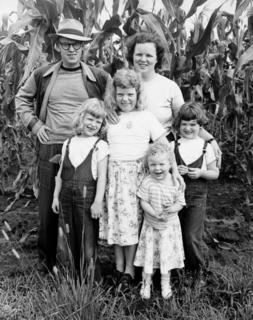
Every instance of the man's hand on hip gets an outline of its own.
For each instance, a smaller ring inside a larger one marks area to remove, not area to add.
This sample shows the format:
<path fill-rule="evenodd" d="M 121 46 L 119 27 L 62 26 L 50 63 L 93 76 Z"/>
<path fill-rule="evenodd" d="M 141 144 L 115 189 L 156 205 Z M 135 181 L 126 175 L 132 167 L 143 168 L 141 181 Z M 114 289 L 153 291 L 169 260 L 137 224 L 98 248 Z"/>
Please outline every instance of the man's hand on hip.
<path fill-rule="evenodd" d="M 51 131 L 51 129 L 45 125 L 41 126 L 41 127 L 37 133 L 37 136 L 40 142 L 40 143 L 44 144 L 42 143 L 47 143 L 49 141 L 49 137 L 47 133 L 47 131 Z"/>

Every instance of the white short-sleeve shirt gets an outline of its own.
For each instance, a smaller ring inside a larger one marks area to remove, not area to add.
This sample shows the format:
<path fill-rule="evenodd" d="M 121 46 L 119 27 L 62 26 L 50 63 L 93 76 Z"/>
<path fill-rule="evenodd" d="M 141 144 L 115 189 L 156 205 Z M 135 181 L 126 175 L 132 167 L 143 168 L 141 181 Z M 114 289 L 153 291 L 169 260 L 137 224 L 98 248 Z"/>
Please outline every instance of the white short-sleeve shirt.
<path fill-rule="evenodd" d="M 91 137 L 86 137 L 74 136 L 71 140 L 69 147 L 69 158 L 71 163 L 75 168 L 79 166 L 86 158 L 91 149 L 99 138 L 95 136 Z M 109 154 L 109 150 L 108 145 L 104 140 L 100 140 L 97 144 L 93 152 L 91 168 L 93 177 L 96 181 L 97 177 L 97 171 L 98 163 L 102 160 Z M 62 162 L 65 155 L 67 143 L 68 140 L 65 140 L 62 149 Z"/>
<path fill-rule="evenodd" d="M 184 161 L 186 165 L 188 165 L 192 163 L 200 157 L 203 153 L 203 149 L 205 142 L 202 138 L 198 137 L 194 139 L 190 139 L 180 138 L 178 141 L 179 145 L 178 149 L 181 157 Z M 204 155 L 203 160 L 202 169 L 206 170 L 208 165 L 214 161 L 216 160 L 216 159 L 212 146 L 208 143 L 206 148 L 206 152 Z M 174 148 L 174 142 L 172 142 L 173 150 Z"/>
<path fill-rule="evenodd" d="M 108 128 L 107 134 L 107 138 L 109 146 L 110 154 L 110 159 L 118 161 L 127 160 L 127 161 L 136 160 L 142 158 L 145 154 L 149 146 L 150 140 L 154 141 L 160 137 L 165 133 L 164 129 L 157 119 L 151 112 L 145 110 L 143 111 L 134 111 L 126 113 L 122 112 L 119 116 L 119 122 L 116 124 L 110 124 Z"/>
<path fill-rule="evenodd" d="M 168 132 L 171 128 L 172 122 L 172 110 L 176 114 L 184 103 L 183 95 L 178 85 L 173 81 L 157 73 L 156 73 L 152 79 L 147 81 L 142 81 L 142 85 L 146 99 L 147 110 L 151 111 L 155 115 L 159 121 Z"/>

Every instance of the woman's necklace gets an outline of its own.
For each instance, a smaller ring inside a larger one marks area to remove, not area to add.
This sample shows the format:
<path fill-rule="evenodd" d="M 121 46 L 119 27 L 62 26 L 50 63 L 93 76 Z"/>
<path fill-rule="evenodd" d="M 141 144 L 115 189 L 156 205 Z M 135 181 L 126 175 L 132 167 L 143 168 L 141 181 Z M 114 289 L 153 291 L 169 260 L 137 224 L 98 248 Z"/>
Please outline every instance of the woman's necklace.
<path fill-rule="evenodd" d="M 126 118 L 124 122 L 125 122 L 124 125 L 126 128 L 126 129 L 130 129 L 134 126 L 133 125 L 132 115 L 128 115 L 130 114 L 126 115 L 127 118 Z"/>

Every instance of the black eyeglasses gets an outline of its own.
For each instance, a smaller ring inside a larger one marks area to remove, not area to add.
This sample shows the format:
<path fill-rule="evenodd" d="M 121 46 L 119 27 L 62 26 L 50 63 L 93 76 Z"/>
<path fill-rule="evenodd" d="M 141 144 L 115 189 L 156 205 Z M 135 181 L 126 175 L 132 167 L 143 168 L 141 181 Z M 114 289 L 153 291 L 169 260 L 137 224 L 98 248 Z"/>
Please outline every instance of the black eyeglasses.
<path fill-rule="evenodd" d="M 59 43 L 64 50 L 68 50 L 70 49 L 70 45 L 71 46 L 76 50 L 80 49 L 82 46 L 82 42 L 75 42 L 71 43 L 63 42 L 59 42 Z"/>

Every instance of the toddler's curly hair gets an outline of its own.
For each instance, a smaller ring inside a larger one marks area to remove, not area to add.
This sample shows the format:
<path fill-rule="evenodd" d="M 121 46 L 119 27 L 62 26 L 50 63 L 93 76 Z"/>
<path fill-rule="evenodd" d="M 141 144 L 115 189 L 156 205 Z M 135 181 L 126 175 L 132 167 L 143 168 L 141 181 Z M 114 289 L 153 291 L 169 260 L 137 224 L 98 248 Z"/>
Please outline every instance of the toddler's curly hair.
<path fill-rule="evenodd" d="M 152 143 L 150 144 L 145 156 L 145 162 L 147 166 L 149 157 L 155 156 L 158 155 L 162 155 L 166 154 L 170 163 L 171 166 L 172 164 L 172 155 L 173 151 L 169 145 L 169 144 L 157 141 L 157 142 Z"/>

